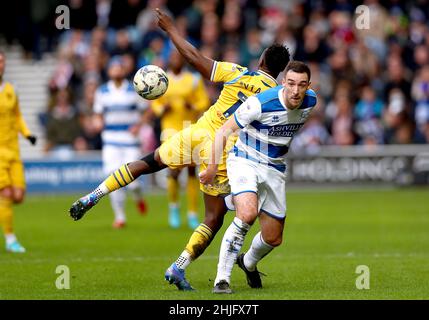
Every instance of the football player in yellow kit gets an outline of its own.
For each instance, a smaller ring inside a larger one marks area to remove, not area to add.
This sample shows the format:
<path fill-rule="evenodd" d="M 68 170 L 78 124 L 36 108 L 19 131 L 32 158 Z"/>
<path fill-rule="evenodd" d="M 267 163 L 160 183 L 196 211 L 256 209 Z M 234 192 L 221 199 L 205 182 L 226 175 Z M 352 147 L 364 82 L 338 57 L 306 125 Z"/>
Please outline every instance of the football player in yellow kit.
<path fill-rule="evenodd" d="M 191 165 L 200 165 L 200 171 L 205 170 L 210 161 L 211 151 L 211 143 L 217 130 L 221 127 L 247 97 L 278 85 L 276 78 L 285 68 L 290 59 L 288 49 L 282 45 L 273 44 L 262 53 L 259 62 L 259 67 L 257 71 L 250 71 L 246 68 L 233 63 L 215 61 L 205 56 L 182 37 L 170 18 L 157 8 L 158 24 L 167 34 L 183 57 L 204 77 L 214 82 L 223 83 L 223 88 L 218 99 L 203 115 L 196 123 L 177 133 L 164 142 L 155 152 L 142 159 L 122 166 L 98 186 L 95 190 L 73 203 L 69 211 L 72 218 L 77 221 L 104 196 L 128 184 L 143 174 L 149 174 L 167 168 L 181 168 Z M 208 246 L 223 223 L 224 216 L 228 209 L 225 198 L 230 192 L 226 168 L 226 161 L 227 153 L 224 151 L 213 184 L 209 185 L 200 184 L 200 189 L 204 192 L 205 219 L 194 231 L 185 248 L 176 261 L 166 270 L 165 279 L 177 286 L 179 290 L 194 290 L 185 277 L 185 268 L 203 253 Z M 229 139 L 225 150 L 229 150 L 235 143 L 236 137 Z"/>
<path fill-rule="evenodd" d="M 151 107 L 155 115 L 161 119 L 161 141 L 163 142 L 167 140 L 176 133 L 196 122 L 199 116 L 209 107 L 210 101 L 202 79 L 200 75 L 184 70 L 184 59 L 177 50 L 173 50 L 170 55 L 169 60 L 169 70 L 166 72 L 169 80 L 169 85 L 165 94 L 152 102 Z M 169 223 L 172 228 L 178 228 L 181 223 L 178 201 L 179 184 L 178 179 L 181 169 L 177 169 L 169 168 L 167 183 L 167 190 L 169 202 Z M 188 200 L 188 225 L 192 230 L 198 227 L 199 224 L 197 215 L 199 183 L 195 174 L 195 166 L 188 166 L 188 175 L 186 192 Z"/>
<path fill-rule="evenodd" d="M 36 142 L 36 137 L 32 135 L 25 122 L 21 114 L 19 107 L 18 98 L 14 88 L 11 83 L 3 81 L 6 59 L 5 53 L 0 52 L 0 222 L 6 241 L 6 250 L 15 253 L 21 253 L 25 252 L 25 248 L 18 242 L 13 230 L 13 217 L 12 204 L 22 203 L 25 193 L 25 182 L 23 165 L 20 156 L 18 138 L 19 132 L 34 145 Z"/>

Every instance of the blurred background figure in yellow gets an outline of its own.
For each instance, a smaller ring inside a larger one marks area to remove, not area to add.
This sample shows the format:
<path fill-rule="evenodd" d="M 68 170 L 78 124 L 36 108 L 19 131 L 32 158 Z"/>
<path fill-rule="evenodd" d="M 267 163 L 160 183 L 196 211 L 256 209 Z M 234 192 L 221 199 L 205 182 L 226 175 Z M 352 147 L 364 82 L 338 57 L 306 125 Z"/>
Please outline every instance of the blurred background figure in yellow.
<path fill-rule="evenodd" d="M 210 101 L 203 80 L 199 74 L 184 70 L 185 62 L 183 58 L 177 50 L 173 49 L 170 55 L 169 63 L 167 73 L 169 80 L 169 87 L 165 94 L 160 98 L 153 101 L 151 107 L 155 115 L 161 119 L 161 142 L 165 141 L 170 137 L 195 122 L 199 117 L 210 105 Z M 178 228 L 181 224 L 179 200 L 179 183 L 178 179 L 181 169 L 168 169 L 167 188 L 169 204 L 169 223 L 172 228 Z M 196 167 L 187 167 L 188 175 L 186 192 L 187 196 L 188 213 L 187 215 L 189 228 L 194 229 L 200 224 L 197 215 L 198 207 L 198 198 L 199 182 L 195 175 Z"/>
<path fill-rule="evenodd" d="M 13 214 L 12 205 L 23 202 L 26 187 L 25 182 L 23 164 L 20 157 L 18 138 L 19 132 L 34 145 L 36 142 L 36 137 L 32 135 L 25 122 L 20 112 L 18 98 L 17 94 L 12 84 L 3 80 L 3 77 L 5 69 L 6 57 L 4 53 L 0 51 L 0 224 L 3 230 L 6 242 L 6 250 L 15 253 L 22 253 L 26 251 L 24 247 L 19 243 L 13 229 Z"/>

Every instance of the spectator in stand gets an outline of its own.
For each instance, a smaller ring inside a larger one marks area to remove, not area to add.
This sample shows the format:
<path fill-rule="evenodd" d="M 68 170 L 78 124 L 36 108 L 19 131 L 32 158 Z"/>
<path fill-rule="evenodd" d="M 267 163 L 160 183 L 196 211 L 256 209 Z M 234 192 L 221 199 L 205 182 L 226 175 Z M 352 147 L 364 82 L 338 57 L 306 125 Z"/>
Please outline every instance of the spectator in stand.
<path fill-rule="evenodd" d="M 238 1 L 225 1 L 225 5 L 223 15 L 221 19 L 221 23 L 223 43 L 228 44 L 239 43 L 240 39 L 240 29 L 242 25 L 242 12 Z"/>
<path fill-rule="evenodd" d="M 349 82 L 355 87 L 356 80 L 355 72 L 352 65 L 349 57 L 349 53 L 347 47 L 342 47 L 332 52 L 328 59 L 328 63 L 331 70 L 332 78 L 332 83 L 335 88 L 338 84 L 338 82 L 345 80 Z"/>
<path fill-rule="evenodd" d="M 84 91 L 83 96 L 78 104 L 79 116 L 79 121 L 82 132 L 82 135 L 89 149 L 94 150 L 101 150 L 102 143 L 101 142 L 101 136 L 98 128 L 94 125 L 93 116 L 94 112 L 93 111 L 94 99 L 96 90 L 100 83 L 100 79 L 95 75 L 91 75 L 93 76 L 88 76 L 84 83 Z"/>
<path fill-rule="evenodd" d="M 47 122 L 47 135 L 46 133 L 47 142 L 45 149 L 46 152 L 53 151 L 60 152 L 64 150 L 67 151 L 73 150 L 81 137 L 81 132 L 77 110 L 71 103 L 68 88 L 64 88 L 57 91 L 55 95 L 55 102 L 52 110 L 48 113 Z"/>
<path fill-rule="evenodd" d="M 156 8 L 160 8 L 164 12 L 171 16 L 173 15 L 166 6 L 166 0 L 149 0 L 146 7 L 141 10 L 138 14 L 136 21 L 136 26 L 140 34 L 143 35 L 151 31 L 157 30 L 156 21 L 154 11 Z"/>
<path fill-rule="evenodd" d="M 384 135 L 384 139 L 386 143 L 391 144 L 398 144 L 411 143 L 415 141 L 414 136 L 414 130 L 412 121 L 406 110 L 406 99 L 404 95 L 400 89 L 396 88 L 391 91 L 388 104 L 383 117 L 385 125 Z"/>
<path fill-rule="evenodd" d="M 303 40 L 298 42 L 297 50 L 295 55 L 295 59 L 303 61 L 320 63 L 325 61 L 330 52 L 330 48 L 326 44 L 320 37 L 319 32 L 314 26 L 310 24 L 305 27 L 303 33 Z"/>
<path fill-rule="evenodd" d="M 125 28 L 135 26 L 137 19 L 138 15 L 143 8 L 144 10 L 144 2 L 141 0 L 112 0 L 110 12 L 109 17 L 109 27 L 116 30 Z"/>
<path fill-rule="evenodd" d="M 147 48 L 140 52 L 138 60 L 138 68 L 139 68 L 145 65 L 152 64 L 156 65 L 164 69 L 166 65 L 166 59 L 165 55 L 166 51 L 166 41 L 162 35 L 159 32 L 158 34 L 154 34 L 152 39 L 149 43 Z"/>
<path fill-rule="evenodd" d="M 333 137 L 329 143 L 347 145 L 355 143 L 374 144 L 412 141 L 413 142 L 429 142 L 428 113 L 428 102 L 424 95 L 426 67 L 429 63 L 429 14 L 427 0 L 412 2 L 366 0 L 362 3 L 369 7 L 371 28 L 356 29 L 356 2 L 341 0 L 324 3 L 316 1 L 200 0 L 185 0 L 179 3 L 165 0 L 67 0 L 71 13 L 72 29 L 61 31 L 57 50 L 59 61 L 48 87 L 53 93 L 67 87 L 83 101 L 90 96 L 86 80 L 94 75 L 101 81 L 108 80 L 104 70 L 108 59 L 114 54 L 119 54 L 123 57 L 129 80 L 134 75 L 135 70 L 145 64 L 156 64 L 164 68 L 172 47 L 171 42 L 166 41 L 155 22 L 153 11 L 157 6 L 173 15 L 181 33 L 187 35 L 187 39 L 210 58 L 230 60 L 249 66 L 255 65 L 261 50 L 275 41 L 287 45 L 295 60 L 304 60 L 309 64 L 314 75 L 313 84 L 323 102 L 320 106 L 320 112 L 324 113 L 326 127 Z M 33 35 L 26 35 L 21 31 L 34 25 L 43 26 L 30 16 L 27 2 L 22 9 L 14 4 L 14 11 L 22 23 L 14 30 L 4 30 L 6 25 L 11 27 L 15 24 L 0 21 L 0 25 L 9 43 L 17 36 L 28 52 L 39 50 L 31 44 Z M 380 100 L 374 103 L 386 105 L 383 112 L 377 111 L 374 117 L 367 117 L 366 108 L 371 104 L 362 96 L 358 102 L 354 97 L 361 86 L 368 86 Z M 218 95 L 220 88 L 213 84 L 207 84 L 207 89 L 212 100 Z M 96 147 L 87 137 L 89 125 L 86 121 L 81 121 L 89 148 Z M 48 39 L 51 31 L 38 28 L 35 33 L 42 38 Z M 2 15 L 6 22 L 10 20 L 7 15 Z M 342 83 L 350 87 L 344 91 Z"/>
<path fill-rule="evenodd" d="M 385 77 L 384 82 L 385 83 L 383 97 L 386 102 L 389 99 L 389 95 L 392 89 L 396 88 L 400 89 L 405 96 L 408 101 L 411 101 L 411 84 L 409 80 L 410 75 L 408 71 L 404 66 L 402 62 L 401 57 L 397 55 L 391 55 L 387 60 L 387 73 Z"/>
<path fill-rule="evenodd" d="M 418 133 L 423 136 L 426 143 L 429 143 L 428 126 L 429 128 L 429 64 L 420 69 L 413 83 L 412 88 L 412 94 L 413 98 L 416 102 L 415 113 L 415 120 L 418 129 Z"/>
<path fill-rule="evenodd" d="M 201 32 L 201 45 L 211 47 L 216 53 L 220 52 L 219 43 L 220 31 L 219 23 L 219 19 L 217 15 L 213 13 L 208 14 L 204 15 L 202 23 Z"/>
<path fill-rule="evenodd" d="M 261 43 L 260 31 L 255 28 L 247 32 L 245 40 L 241 43 L 239 55 L 240 57 L 240 65 L 244 65 L 248 66 L 252 69 L 257 69 L 257 62 L 264 48 Z"/>
<path fill-rule="evenodd" d="M 329 134 L 323 122 L 323 115 L 319 109 L 315 109 L 307 121 L 304 126 L 294 139 L 292 143 L 291 149 L 293 152 L 300 153 L 316 154 L 319 150 L 320 146 L 329 144 L 331 139 Z"/>
<path fill-rule="evenodd" d="M 333 109 L 333 117 L 330 130 L 332 138 L 332 143 L 336 145 L 350 145 L 354 144 L 355 140 L 355 136 L 353 130 L 354 123 L 353 114 L 353 106 L 350 100 L 349 95 L 340 91 L 335 94 L 335 98 L 332 104 Z"/>
<path fill-rule="evenodd" d="M 384 139 L 383 134 L 383 127 L 381 121 L 384 105 L 381 100 L 377 98 L 375 90 L 369 85 L 364 85 L 361 90 L 360 98 L 354 108 L 355 126 L 355 130 L 358 136 L 358 143 L 368 145 L 382 144 Z"/>
<path fill-rule="evenodd" d="M 382 114 L 383 108 L 383 104 L 381 100 L 377 98 L 375 90 L 369 85 L 366 85 L 362 87 L 360 96 L 361 98 L 355 106 L 354 112 L 355 116 L 358 121 L 363 121 L 375 118 L 380 119 Z"/>

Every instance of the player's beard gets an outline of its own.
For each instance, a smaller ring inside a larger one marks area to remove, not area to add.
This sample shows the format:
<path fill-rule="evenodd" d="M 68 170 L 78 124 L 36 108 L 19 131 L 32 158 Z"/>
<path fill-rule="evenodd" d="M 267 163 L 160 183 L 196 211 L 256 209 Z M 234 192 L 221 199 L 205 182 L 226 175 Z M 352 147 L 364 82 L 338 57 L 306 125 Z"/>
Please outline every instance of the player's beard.
<path fill-rule="evenodd" d="M 297 108 L 302 104 L 303 100 L 303 99 L 296 100 L 291 98 L 292 97 L 289 97 L 287 103 L 288 101 L 288 107 L 292 109 L 296 109 Z"/>

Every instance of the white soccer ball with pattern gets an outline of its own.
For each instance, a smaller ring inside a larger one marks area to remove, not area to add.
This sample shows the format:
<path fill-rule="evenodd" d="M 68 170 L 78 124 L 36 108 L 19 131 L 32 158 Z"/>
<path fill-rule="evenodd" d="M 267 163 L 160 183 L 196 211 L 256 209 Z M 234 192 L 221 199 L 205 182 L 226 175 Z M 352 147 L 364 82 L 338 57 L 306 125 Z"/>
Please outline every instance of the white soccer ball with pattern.
<path fill-rule="evenodd" d="M 149 100 L 153 100 L 158 98 L 164 94 L 167 90 L 169 81 L 167 76 L 164 70 L 157 66 L 153 65 L 146 65 L 138 70 L 135 75 L 133 81 L 135 91 L 143 98 Z"/>

